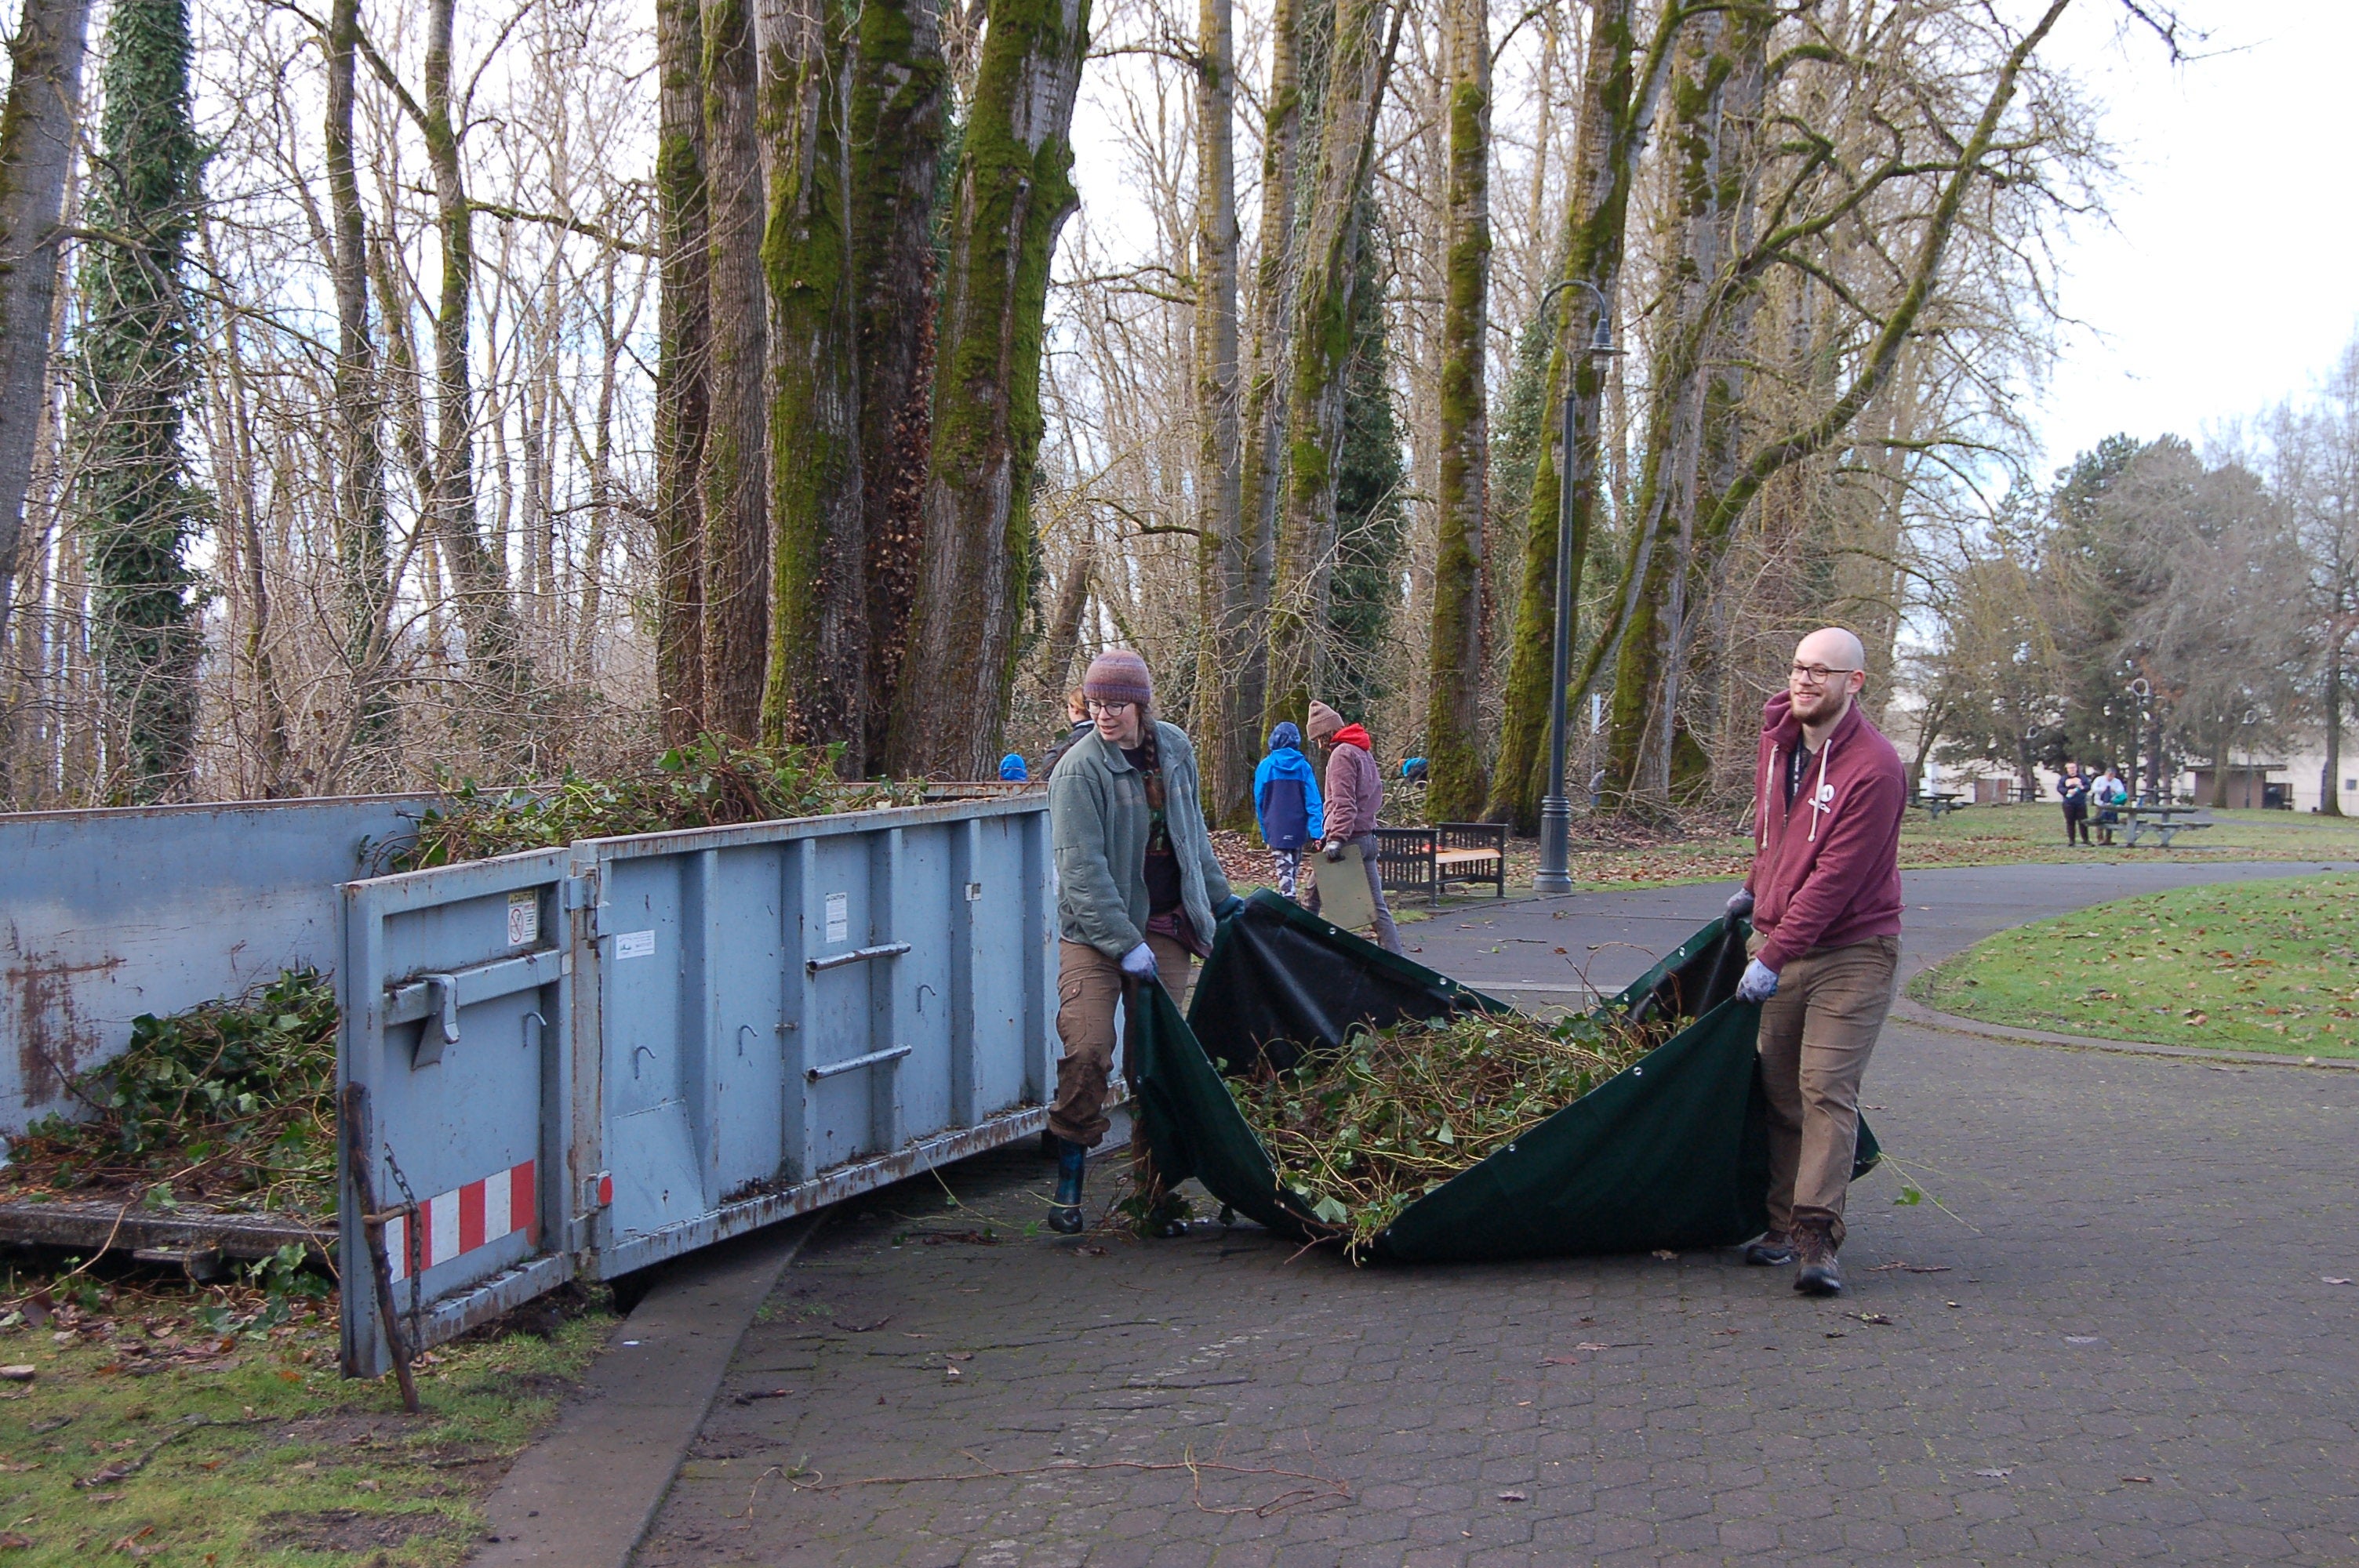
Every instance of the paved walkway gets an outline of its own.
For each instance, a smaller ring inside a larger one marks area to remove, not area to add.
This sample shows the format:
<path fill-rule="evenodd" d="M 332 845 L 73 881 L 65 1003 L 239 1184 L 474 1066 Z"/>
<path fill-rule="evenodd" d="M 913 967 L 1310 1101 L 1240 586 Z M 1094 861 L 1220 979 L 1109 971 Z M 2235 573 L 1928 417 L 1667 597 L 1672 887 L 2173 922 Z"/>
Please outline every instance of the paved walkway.
<path fill-rule="evenodd" d="M 1896 1205 L 1903 1175 L 1888 1166 L 1854 1189 L 1848 1298 L 1811 1303 L 1727 1252 L 1479 1267 L 1355 1269 L 1242 1227 L 1162 1244 L 1023 1234 L 1044 1210 L 1046 1165 L 1012 1152 L 876 1195 L 816 1236 L 768 1303 L 638 1561 L 644 1564 L 1495 1564 L 1828 1558 L 1847 1563 L 2359 1563 L 2359 1075 L 2058 1052 L 1894 1025 L 1868 1077 L 1871 1113 L 1898 1167 L 1940 1204 Z M 1541 1001 L 1582 957 L 1599 984 L 1620 984 L 1718 905 L 1720 890 L 1685 889 L 1448 916 L 1411 931 L 1429 964 Z M 1911 965 L 2021 919 L 2169 883 L 2293 872 L 2301 868 L 2109 866 L 1924 872 L 1908 878 Z"/>

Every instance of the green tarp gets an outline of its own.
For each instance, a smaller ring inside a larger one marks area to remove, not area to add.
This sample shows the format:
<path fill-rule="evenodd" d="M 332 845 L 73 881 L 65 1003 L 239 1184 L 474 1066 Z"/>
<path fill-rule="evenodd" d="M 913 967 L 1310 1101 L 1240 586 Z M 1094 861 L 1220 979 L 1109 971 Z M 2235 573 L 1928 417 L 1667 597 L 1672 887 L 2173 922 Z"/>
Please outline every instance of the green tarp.
<path fill-rule="evenodd" d="M 1399 1261 L 1473 1260 L 1735 1245 L 1766 1228 L 1767 1133 L 1755 1039 L 1759 1010 L 1733 998 L 1745 962 L 1741 935 L 1716 919 L 1606 1005 L 1637 1015 L 1693 1019 L 1657 1050 L 1540 1123 L 1518 1141 L 1408 1206 L 1375 1241 L 1374 1256 Z M 1310 1053 L 1337 1049 L 1353 1031 L 1473 1010 L 1507 1011 L 1506 1004 L 1339 929 L 1266 890 L 1223 926 L 1185 1020 L 1159 986 L 1139 987 L 1140 1005 L 1127 1010 L 1125 1054 L 1141 1128 L 1167 1185 L 1194 1177 L 1224 1206 L 1276 1232 L 1308 1243 L 1332 1236 L 1300 1196 L 1280 1187 L 1271 1162 L 1222 1081 L 1222 1069 L 1249 1075 L 1264 1061 L 1283 1071 Z M 1854 1177 L 1876 1162 L 1876 1142 L 1863 1120 Z"/>

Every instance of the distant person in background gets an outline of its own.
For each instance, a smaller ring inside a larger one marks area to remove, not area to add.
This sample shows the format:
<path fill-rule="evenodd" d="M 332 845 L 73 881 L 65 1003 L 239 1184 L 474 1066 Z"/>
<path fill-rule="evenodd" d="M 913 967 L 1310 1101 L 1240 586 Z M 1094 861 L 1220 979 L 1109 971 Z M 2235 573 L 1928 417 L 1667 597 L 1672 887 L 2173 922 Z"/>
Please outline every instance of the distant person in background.
<path fill-rule="evenodd" d="M 1025 760 L 1020 753 L 1009 752 L 1003 757 L 999 764 L 998 775 L 1001 782 L 1028 782 L 1028 773 Z"/>
<path fill-rule="evenodd" d="M 2093 788 L 2096 829 L 2101 843 L 2109 846 L 2114 843 L 2114 830 L 2120 821 L 2119 807 L 2128 802 L 2128 791 L 2115 766 L 2109 764 Z"/>
<path fill-rule="evenodd" d="M 1403 950 L 1394 920 L 1383 893 L 1376 832 L 1383 798 L 1382 774 L 1374 758 L 1372 739 L 1360 723 L 1346 724 L 1334 709 L 1315 700 L 1310 704 L 1308 731 L 1312 741 L 1329 747 L 1325 775 L 1324 851 L 1327 861 L 1339 861 L 1346 843 L 1359 846 L 1375 908 L 1376 941 L 1386 950 L 1397 954 Z M 1306 906 L 1315 914 L 1321 908 L 1316 877 Z"/>
<path fill-rule="evenodd" d="M 2063 771 L 2057 783 L 2057 791 L 2061 799 L 2068 846 L 2079 845 L 2085 847 L 2091 844 L 2088 823 L 2090 782 L 2082 773 L 2078 762 L 2068 761 L 2063 765 Z"/>
<path fill-rule="evenodd" d="M 1067 695 L 1066 703 L 1069 730 L 1044 755 L 1038 771 L 1045 781 L 1053 774 L 1059 762 L 1072 746 L 1090 732 L 1093 727 L 1082 688 L 1075 687 Z"/>
<path fill-rule="evenodd" d="M 1323 829 L 1323 803 L 1315 772 L 1302 752 L 1300 730 L 1290 721 L 1279 721 L 1270 732 L 1268 752 L 1257 767 L 1254 786 L 1254 799 L 1259 830 L 1271 853 L 1277 890 L 1288 900 L 1295 899 L 1304 845 L 1321 838 Z"/>
<path fill-rule="evenodd" d="M 1420 757 L 1405 758 L 1401 765 L 1401 774 L 1404 784 L 1428 783 L 1430 776 L 1430 764 L 1427 759 Z"/>

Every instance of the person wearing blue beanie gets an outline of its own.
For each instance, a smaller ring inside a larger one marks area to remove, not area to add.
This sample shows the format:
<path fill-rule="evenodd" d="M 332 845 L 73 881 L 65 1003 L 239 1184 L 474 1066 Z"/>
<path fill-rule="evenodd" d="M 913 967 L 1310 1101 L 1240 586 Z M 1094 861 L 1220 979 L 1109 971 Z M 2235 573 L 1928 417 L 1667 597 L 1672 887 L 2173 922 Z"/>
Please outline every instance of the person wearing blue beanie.
<path fill-rule="evenodd" d="M 1000 760 L 998 776 L 1002 782 L 1028 782 L 1028 774 L 1025 760 L 1020 753 L 1009 752 Z"/>
<path fill-rule="evenodd" d="M 1280 721 L 1270 732 L 1267 753 L 1257 767 L 1254 793 L 1258 825 L 1266 844 L 1271 850 L 1276 885 L 1283 896 L 1295 900 L 1303 847 L 1323 836 L 1323 805 L 1315 771 L 1302 753 L 1300 730 L 1291 721 Z"/>

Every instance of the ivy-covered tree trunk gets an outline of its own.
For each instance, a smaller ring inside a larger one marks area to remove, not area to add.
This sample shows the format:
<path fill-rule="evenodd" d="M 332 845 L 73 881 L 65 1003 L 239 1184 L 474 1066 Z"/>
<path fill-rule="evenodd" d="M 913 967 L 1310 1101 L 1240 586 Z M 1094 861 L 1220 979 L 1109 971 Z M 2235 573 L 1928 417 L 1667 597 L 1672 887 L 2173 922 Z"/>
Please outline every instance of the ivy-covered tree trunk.
<path fill-rule="evenodd" d="M 1342 439 L 1335 469 L 1336 539 L 1324 634 L 1332 656 L 1320 695 L 1339 711 L 1358 716 L 1375 712 L 1392 693 L 1394 620 L 1400 604 L 1399 564 L 1405 532 L 1402 507 L 1407 477 L 1401 437 L 1393 405 L 1386 306 L 1377 265 L 1377 205 L 1372 194 L 1358 206 L 1356 250 L 1360 275 L 1353 292 L 1351 353 L 1346 373 Z"/>
<path fill-rule="evenodd" d="M 1449 147 L 1439 435 L 1438 546 L 1434 566 L 1425 746 L 1430 769 L 1429 810 L 1433 821 L 1462 820 L 1476 816 L 1487 803 L 1482 743 L 1477 729 L 1484 660 L 1483 586 L 1488 480 L 1488 416 L 1484 373 L 1491 243 L 1488 186 L 1492 76 L 1486 0 L 1451 0 L 1444 18 Z"/>
<path fill-rule="evenodd" d="M 1327 622 L 1336 538 L 1336 463 L 1343 439 L 1355 292 L 1359 283 L 1357 209 L 1369 186 L 1375 121 L 1398 31 L 1386 32 L 1386 0 L 1337 0 L 1320 129 L 1318 165 L 1303 229 L 1286 375 L 1285 473 L 1279 494 L 1264 726 L 1303 714 L 1321 676 L 1321 631 Z"/>
<path fill-rule="evenodd" d="M 1218 673 L 1219 736 L 1198 735 L 1213 761 L 1206 773 L 1212 821 L 1240 828 L 1253 822 L 1252 779 L 1258 758 L 1266 691 L 1268 624 L 1279 482 L 1283 474 L 1283 400 L 1278 391 L 1299 261 L 1296 215 L 1302 107 L 1300 0 L 1273 0 L 1270 26 L 1270 77 L 1264 102 L 1258 254 L 1250 298 L 1250 335 L 1242 372 L 1236 560 L 1241 580 L 1227 622 L 1234 645 Z"/>
<path fill-rule="evenodd" d="M 762 255 L 763 180 L 758 129 L 758 57 L 750 0 L 704 0 L 701 11 L 709 346 L 706 366 L 710 406 L 701 464 L 701 507 L 703 524 L 701 647 L 704 728 L 742 741 L 759 734 L 769 622 L 770 544 L 767 497 L 768 406 L 765 284 Z"/>
<path fill-rule="evenodd" d="M 346 662 L 351 672 L 353 774 L 364 787 L 384 787 L 392 782 L 389 771 L 396 718 L 383 672 L 390 643 L 389 612 L 392 601 L 383 449 L 383 404 L 370 318 L 366 229 L 356 173 L 353 135 L 357 57 L 362 33 L 360 0 L 332 0 L 327 40 L 327 96 L 324 146 L 332 221 L 330 246 L 338 332 L 332 397 L 339 447 L 336 455 L 337 546 Z"/>
<path fill-rule="evenodd" d="M 845 745 L 847 767 L 860 770 L 868 641 L 860 395 L 848 128 L 854 16 L 840 0 L 790 0 L 767 5 L 763 17 L 762 122 L 768 187 L 768 219 L 762 256 L 767 289 L 769 522 L 771 535 L 769 644 L 761 720 L 765 739 Z"/>
<path fill-rule="evenodd" d="M 1088 0 L 992 0 L 951 202 L 948 264 L 938 329 L 932 452 L 922 505 L 925 533 L 918 592 L 887 755 L 894 773 L 944 777 L 986 777 L 997 757 L 1033 560 L 1031 492 L 1042 427 L 1038 381 L 1049 271 L 1058 234 L 1078 202 L 1071 180 L 1071 121 L 1087 41 Z"/>
<path fill-rule="evenodd" d="M 705 728 L 702 654 L 703 524 L 701 468 L 711 414 L 709 375 L 711 314 L 701 0 L 657 0 L 658 142 L 655 170 L 659 232 L 658 347 L 655 393 L 656 498 L 655 503 L 656 672 L 659 725 L 667 744 L 679 745 Z"/>
<path fill-rule="evenodd" d="M 1572 472 L 1586 477 L 1574 490 L 1571 524 L 1572 600 L 1577 611 L 1588 544 L 1600 506 L 1600 414 L 1606 379 L 1605 362 L 1586 352 L 1605 302 L 1615 299 L 1624 261 L 1629 200 L 1669 48 L 1659 30 L 1643 54 L 1634 25 L 1632 0 L 1599 0 L 1593 6 L 1564 240 L 1568 279 L 1576 281 L 1558 307 L 1560 323 L 1546 384 L 1547 425 L 1554 428 L 1569 377 L 1574 402 L 1573 452 L 1566 454 L 1559 442 L 1541 442 L 1530 493 L 1500 739 L 1488 816 L 1536 832 L 1545 786 L 1556 612 L 1556 572 L 1562 485 Z"/>
<path fill-rule="evenodd" d="M 17 549 L 40 416 L 46 398 L 53 305 L 60 263 L 57 242 L 79 104 L 90 0 L 26 0 L 8 46 L 11 71 L 5 105 L 0 105 L 0 646 L 5 646 L 12 603 Z"/>
<path fill-rule="evenodd" d="M 106 237 L 91 242 L 82 275 L 74 507 L 91 560 L 96 646 L 105 690 L 112 797 L 141 804 L 186 794 L 192 768 L 201 629 L 185 549 L 199 523 L 200 502 L 189 485 L 182 441 L 184 416 L 194 383 L 181 267 L 199 196 L 201 153 L 193 130 L 189 79 L 191 41 L 183 0 L 117 0 L 109 16 L 103 77 L 104 105 L 90 210 L 92 228 Z"/>
<path fill-rule="evenodd" d="M 1234 168 L 1234 58 L 1230 0 L 1200 0 L 1195 100 L 1198 173 L 1193 397 L 1197 428 L 1200 641 L 1193 726 L 1205 758 L 1201 771 L 1212 820 L 1235 820 L 1250 808 L 1250 787 L 1256 751 L 1234 709 L 1238 697 L 1233 672 L 1252 632 L 1247 590 L 1249 541 L 1245 529 L 1239 404 L 1238 234 Z"/>
<path fill-rule="evenodd" d="M 948 105 L 948 80 L 936 0 L 869 0 L 861 6 L 852 105 L 853 232 L 861 388 L 868 679 L 860 755 L 869 769 L 885 756 L 914 603 L 922 537 L 921 506 L 931 433 L 936 219 Z"/>

